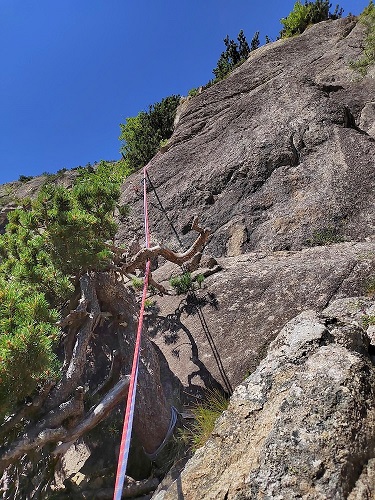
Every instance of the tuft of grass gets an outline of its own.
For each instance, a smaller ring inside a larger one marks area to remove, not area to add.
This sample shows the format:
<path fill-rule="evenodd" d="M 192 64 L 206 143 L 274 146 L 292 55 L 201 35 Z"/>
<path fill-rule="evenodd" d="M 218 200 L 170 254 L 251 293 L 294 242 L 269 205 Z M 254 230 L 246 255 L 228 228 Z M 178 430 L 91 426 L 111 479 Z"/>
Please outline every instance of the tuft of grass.
<path fill-rule="evenodd" d="M 214 428 L 215 422 L 228 407 L 229 401 L 227 397 L 224 394 L 217 390 L 209 390 L 207 393 L 207 398 L 201 403 L 192 408 L 192 412 L 194 416 L 194 422 L 190 428 L 185 428 L 180 431 L 180 439 L 194 451 L 203 446 L 210 436 Z"/>
<path fill-rule="evenodd" d="M 375 296 L 375 276 L 372 276 L 367 283 L 366 290 L 366 294 L 371 296 Z"/>
<path fill-rule="evenodd" d="M 365 329 L 366 329 L 371 325 L 375 325 L 375 316 L 373 315 L 367 315 L 367 314 L 362 317 L 362 324 L 364 328 Z"/>
<path fill-rule="evenodd" d="M 317 246 L 321 246 L 338 243 L 345 241 L 338 233 L 336 228 L 332 226 L 328 226 L 323 228 L 320 230 L 314 231 L 311 238 L 307 241 L 308 245 L 312 247 Z"/>
<path fill-rule="evenodd" d="M 150 309 L 155 305 L 155 301 L 149 298 L 145 300 L 145 309 Z"/>

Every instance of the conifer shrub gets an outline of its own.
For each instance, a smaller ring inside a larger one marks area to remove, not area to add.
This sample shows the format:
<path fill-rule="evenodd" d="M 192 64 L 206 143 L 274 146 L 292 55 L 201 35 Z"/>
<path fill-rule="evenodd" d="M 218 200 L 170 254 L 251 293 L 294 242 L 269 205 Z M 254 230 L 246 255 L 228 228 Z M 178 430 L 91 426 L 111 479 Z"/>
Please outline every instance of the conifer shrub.
<path fill-rule="evenodd" d="M 161 141 L 169 139 L 173 132 L 173 125 L 177 107 L 180 101 L 180 95 L 172 95 L 150 106 L 148 111 L 141 111 L 136 117 L 128 117 L 125 123 L 120 125 L 121 131 L 120 140 L 123 144 L 121 151 L 130 169 L 134 171 L 146 165 L 157 152 L 159 150 Z"/>
<path fill-rule="evenodd" d="M 55 352 L 60 335 L 58 324 L 63 304 L 71 297 L 80 276 L 87 271 L 103 269 L 109 264 L 111 255 L 105 243 L 114 237 L 116 230 L 114 213 L 120 192 L 120 185 L 125 173 L 124 169 L 101 162 L 93 173 L 84 172 L 78 176 L 75 184 L 70 190 L 51 184 L 45 184 L 35 201 L 24 200 L 21 207 L 9 213 L 9 220 L 4 234 L 0 236 L 0 420 L 45 382 L 55 378 L 58 372 L 58 362 Z"/>
<path fill-rule="evenodd" d="M 33 179 L 35 177 L 31 176 L 20 175 L 18 181 L 24 183 L 29 181 Z"/>
<path fill-rule="evenodd" d="M 329 12 L 332 5 L 328 0 L 324 0 L 306 1 L 302 4 L 300 0 L 298 0 L 294 5 L 293 9 L 286 18 L 282 18 L 280 21 L 283 26 L 283 28 L 280 33 L 280 38 L 288 38 L 303 33 L 306 29 L 309 26 L 325 20 L 342 18 L 343 10 L 338 4 L 333 13 Z"/>

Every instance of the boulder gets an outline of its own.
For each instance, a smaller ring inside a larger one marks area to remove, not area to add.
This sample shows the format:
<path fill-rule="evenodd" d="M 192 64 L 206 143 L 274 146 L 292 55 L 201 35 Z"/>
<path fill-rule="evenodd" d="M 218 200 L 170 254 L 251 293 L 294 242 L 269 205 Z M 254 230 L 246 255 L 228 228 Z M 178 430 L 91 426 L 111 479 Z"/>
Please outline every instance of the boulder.
<path fill-rule="evenodd" d="M 319 315 L 313 311 L 304 311 L 286 324 L 270 346 L 266 357 L 249 377 L 235 389 L 228 408 L 217 421 L 212 435 L 204 446 L 198 449 L 181 474 L 167 490 L 161 490 L 154 496 L 155 500 L 185 498 L 191 500 L 206 499 L 322 499 L 372 499 L 375 450 L 375 368 L 369 354 L 369 338 L 354 317 L 374 309 L 369 299 L 353 298 L 333 303 Z"/>

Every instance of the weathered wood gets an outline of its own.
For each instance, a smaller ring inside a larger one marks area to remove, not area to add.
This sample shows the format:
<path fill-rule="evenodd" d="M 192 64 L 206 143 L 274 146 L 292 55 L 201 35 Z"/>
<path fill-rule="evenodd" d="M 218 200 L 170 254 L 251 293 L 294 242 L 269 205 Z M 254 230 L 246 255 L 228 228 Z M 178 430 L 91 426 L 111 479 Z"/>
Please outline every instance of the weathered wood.
<path fill-rule="evenodd" d="M 136 269 L 143 269 L 147 260 L 160 256 L 173 263 L 179 265 L 181 265 L 193 258 L 198 253 L 203 249 L 208 240 L 210 233 L 209 229 L 201 228 L 198 223 L 198 219 L 194 218 L 192 225 L 192 229 L 199 233 L 198 237 L 188 250 L 182 253 L 175 252 L 171 250 L 158 245 L 150 248 L 144 248 L 137 253 L 132 261 L 128 264 L 124 264 L 121 269 L 121 273 L 134 273 Z"/>
<path fill-rule="evenodd" d="M 0 472 L 12 463 L 16 462 L 20 457 L 26 454 L 31 450 L 38 448 L 52 442 L 61 442 L 53 452 L 55 456 L 62 454 L 75 440 L 93 428 L 100 422 L 107 417 L 112 410 L 119 402 L 125 398 L 129 385 L 129 375 L 119 381 L 106 395 L 97 406 L 84 417 L 77 426 L 70 430 L 63 426 L 63 421 L 72 416 L 82 415 L 83 411 L 83 405 L 82 388 L 79 388 L 74 396 L 70 401 L 63 403 L 56 409 L 51 411 L 45 418 L 32 428 L 0 455 Z"/>
<path fill-rule="evenodd" d="M 88 308 L 86 320 L 78 330 L 70 362 L 63 373 L 61 379 L 51 393 L 46 402 L 45 408 L 47 411 L 55 407 L 68 398 L 78 385 L 85 365 L 87 352 L 87 347 L 93 334 L 95 327 L 100 318 L 100 306 L 97 298 L 94 281 L 91 275 L 87 273 L 80 277 L 81 295 L 80 303 L 76 310 Z"/>

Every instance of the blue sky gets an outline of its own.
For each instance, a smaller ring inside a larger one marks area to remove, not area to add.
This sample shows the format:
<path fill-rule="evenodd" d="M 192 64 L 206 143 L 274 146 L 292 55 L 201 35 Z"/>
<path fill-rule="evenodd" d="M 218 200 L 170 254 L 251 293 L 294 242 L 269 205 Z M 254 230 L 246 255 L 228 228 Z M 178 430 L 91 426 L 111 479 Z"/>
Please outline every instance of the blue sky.
<path fill-rule="evenodd" d="M 227 34 L 234 39 L 242 28 L 249 43 L 255 31 L 260 31 L 262 44 L 266 34 L 274 40 L 280 31 L 279 19 L 286 16 L 294 6 L 294 0 L 259 2 L 248 0 L 227 1 L 221 0 L 131 0 L 0 0 L 0 183 L 16 180 L 21 175 L 36 175 L 95 162 L 120 158 L 119 124 L 154 103 L 171 94 L 186 95 L 189 89 L 205 83 L 212 78 L 212 70 L 224 48 L 223 39 Z M 368 0 L 346 0 L 339 3 L 348 12 L 358 14 L 368 4 Z"/>

